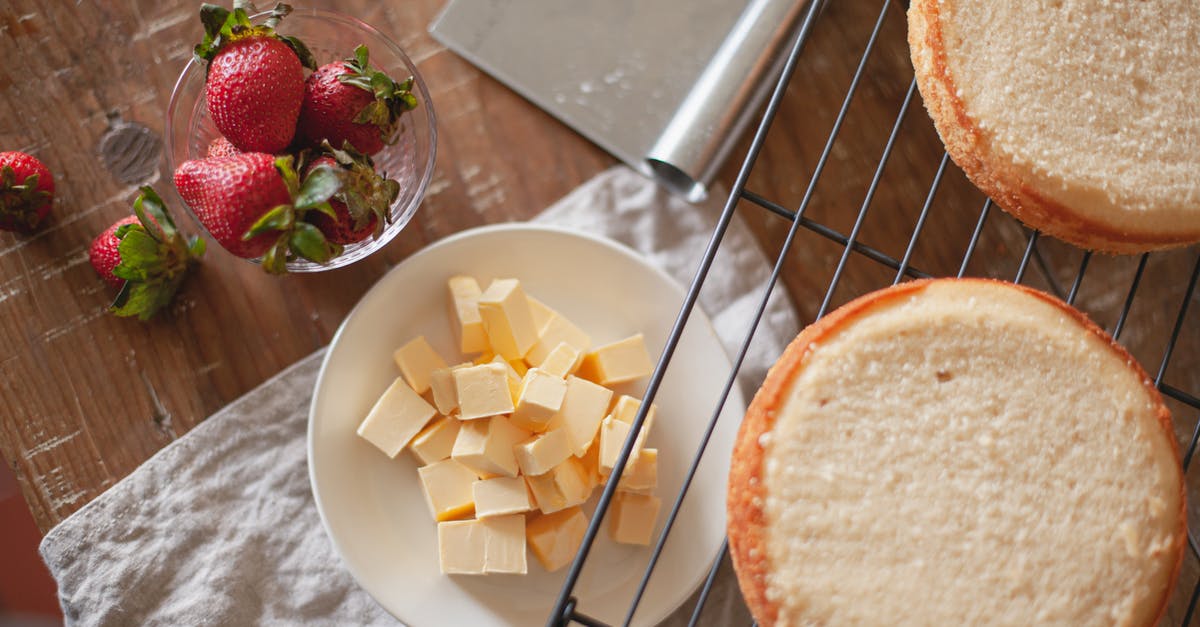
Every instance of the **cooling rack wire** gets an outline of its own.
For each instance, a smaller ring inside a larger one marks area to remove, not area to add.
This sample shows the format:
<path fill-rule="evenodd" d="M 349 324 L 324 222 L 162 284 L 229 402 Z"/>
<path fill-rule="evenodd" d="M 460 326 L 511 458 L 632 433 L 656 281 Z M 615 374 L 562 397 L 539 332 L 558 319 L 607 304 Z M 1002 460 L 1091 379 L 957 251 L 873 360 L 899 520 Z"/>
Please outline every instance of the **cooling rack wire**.
<path fill-rule="evenodd" d="M 1069 280 L 1063 282 L 1041 247 L 1052 246 L 1058 251 L 1070 248 L 1021 227 L 981 195 L 979 208 L 956 207 L 976 217 L 955 272 L 926 272 L 912 263 L 939 191 L 948 176 L 961 176 L 944 152 L 930 157 L 938 163 L 924 197 L 911 200 L 920 208 L 901 256 L 860 241 L 860 235 L 905 123 L 931 125 L 921 108 L 915 80 L 910 81 L 848 233 L 807 215 L 850 112 L 888 19 L 903 21 L 904 5 L 884 0 L 818 158 L 810 171 L 793 173 L 809 178 L 796 208 L 748 189 L 748 183 L 805 50 L 831 0 L 813 0 L 801 20 L 712 235 L 647 388 L 645 399 L 610 476 L 619 478 L 676 347 L 728 227 L 739 207 L 752 207 L 789 223 L 772 271 L 718 401 L 706 423 L 700 447 L 694 452 L 681 489 L 672 500 L 622 624 L 629 625 L 647 588 L 715 426 L 763 316 L 769 296 L 782 277 L 799 234 L 806 233 L 833 243 L 839 252 L 820 302 L 810 322 L 826 314 L 836 303 L 863 293 L 844 294 L 838 291 L 849 264 L 861 258 L 887 271 L 894 284 L 911 277 L 963 276 L 980 264 L 976 254 L 986 227 L 1001 222 L 1020 237 L 1015 271 L 1001 275 L 984 260 L 984 270 L 971 273 L 1029 283 L 1038 273 L 1041 287 L 1084 309 L 1103 326 L 1098 314 L 1077 302 L 1089 267 L 1102 264 L 1104 273 L 1093 281 L 1111 281 L 1131 273 L 1124 289 L 1109 289 L 1117 313 L 1105 329 L 1120 342 L 1130 320 L 1145 318 L 1144 325 L 1154 325 L 1148 336 L 1166 335 L 1165 343 L 1157 344 L 1158 363 L 1141 360 L 1172 409 L 1180 439 L 1185 475 L 1193 458 L 1200 435 L 1200 399 L 1197 392 L 1170 384 L 1165 377 L 1180 340 L 1200 273 L 1200 256 L 1196 247 L 1182 251 L 1115 258 L 1069 249 L 1079 258 Z M 591 627 L 607 627 L 578 606 L 573 591 L 614 494 L 616 482 L 610 480 L 603 490 L 579 552 L 570 567 L 547 623 L 548 627 L 582 624 Z M 1187 556 L 1167 617 L 1171 624 L 1190 625 L 1200 592 L 1200 551 L 1189 525 Z M 720 549 L 693 604 L 689 626 L 699 624 L 727 550 L 727 541 Z M 1156 301 L 1150 311 L 1135 312 L 1139 289 L 1153 277 L 1171 286 L 1172 304 Z M 1189 503 L 1197 501 L 1197 493 L 1189 483 Z M 1167 255 L 1169 263 L 1155 263 Z M 1185 354 L 1196 354 L 1194 345 Z"/>

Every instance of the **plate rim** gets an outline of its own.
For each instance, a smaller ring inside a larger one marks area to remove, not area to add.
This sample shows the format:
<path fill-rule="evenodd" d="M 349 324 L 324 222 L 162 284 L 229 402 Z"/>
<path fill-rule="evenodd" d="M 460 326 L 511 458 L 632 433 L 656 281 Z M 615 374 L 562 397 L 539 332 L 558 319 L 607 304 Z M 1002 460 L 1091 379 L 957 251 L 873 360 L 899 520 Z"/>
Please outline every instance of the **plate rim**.
<path fill-rule="evenodd" d="M 305 452 L 310 491 L 313 498 L 324 534 L 334 549 L 340 562 L 359 588 L 390 616 L 403 623 L 404 619 L 394 613 L 368 590 L 356 568 L 346 557 L 342 545 L 331 531 L 319 491 L 313 457 L 315 418 L 320 389 L 335 348 L 348 326 L 374 291 L 391 275 L 412 259 L 461 240 L 507 231 L 522 231 L 547 232 L 590 241 L 630 259 L 663 279 L 685 298 L 689 289 L 644 255 L 626 244 L 608 237 L 560 225 L 515 222 L 508 222 L 472 227 L 452 234 L 428 244 L 399 262 L 375 280 L 345 316 L 327 345 L 314 382 L 307 415 Z M 701 322 L 702 327 L 716 340 L 717 346 L 732 372 L 733 364 L 709 316 L 697 299 L 686 323 Z M 705 577 L 702 571 L 668 614 L 675 612 L 693 594 Z M 744 409 L 746 402 L 735 384 L 730 393 L 740 398 Z M 728 411 L 731 398 L 727 397 L 720 412 Z M 698 309 L 701 314 L 698 318 L 692 315 Z M 674 321 L 679 321 L 677 312 Z"/>

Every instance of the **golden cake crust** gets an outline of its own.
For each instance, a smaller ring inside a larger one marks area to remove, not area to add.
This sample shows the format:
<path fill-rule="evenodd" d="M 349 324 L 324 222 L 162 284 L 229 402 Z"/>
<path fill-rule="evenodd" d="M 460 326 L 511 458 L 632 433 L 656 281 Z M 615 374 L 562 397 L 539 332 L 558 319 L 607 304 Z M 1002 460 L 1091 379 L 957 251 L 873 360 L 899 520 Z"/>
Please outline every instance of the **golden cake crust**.
<path fill-rule="evenodd" d="M 766 577 L 770 569 L 767 547 L 766 495 L 763 477 L 765 452 L 760 438 L 773 430 L 777 409 L 785 402 L 792 383 L 803 368 L 810 351 L 876 308 L 921 292 L 933 283 L 953 281 L 1004 284 L 1054 306 L 1087 331 L 1097 337 L 1126 364 L 1142 383 L 1153 403 L 1156 422 L 1166 435 L 1176 464 L 1181 462 L 1170 413 L 1150 378 L 1128 351 L 1078 310 L 1040 291 L 1006 282 L 989 279 L 962 278 L 914 280 L 864 295 L 846 304 L 805 328 L 789 345 L 771 369 L 749 406 L 739 430 L 732 455 L 727 494 L 727 526 L 730 554 L 744 599 L 758 624 L 767 627 L 776 624 L 779 606 L 767 598 Z M 1180 474 L 1179 493 L 1180 497 L 1179 526 L 1171 551 L 1177 555 L 1169 580 L 1158 606 L 1156 617 L 1144 625 L 1156 625 L 1165 613 L 1170 593 L 1179 575 L 1187 536 L 1185 486 Z"/>
<path fill-rule="evenodd" d="M 950 157 L 975 185 L 1003 209 L 1031 227 L 1085 249 L 1120 254 L 1130 254 L 1182 246 L 1200 241 L 1200 228 L 1176 225 L 1168 229 L 1143 229 L 1132 224 L 1116 225 L 1096 218 L 1052 199 L 1025 180 L 1025 176 L 1011 161 L 995 152 L 988 137 L 969 115 L 947 61 L 947 47 L 942 28 L 939 0 L 913 0 L 908 11 L 908 41 L 918 87 L 928 111 Z"/>

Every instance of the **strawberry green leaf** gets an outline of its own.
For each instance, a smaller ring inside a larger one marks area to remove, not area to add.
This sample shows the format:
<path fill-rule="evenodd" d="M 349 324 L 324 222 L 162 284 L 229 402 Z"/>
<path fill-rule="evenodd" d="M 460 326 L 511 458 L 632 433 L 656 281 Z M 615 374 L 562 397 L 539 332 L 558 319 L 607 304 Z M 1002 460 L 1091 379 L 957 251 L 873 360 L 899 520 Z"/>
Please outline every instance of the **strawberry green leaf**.
<path fill-rule="evenodd" d="M 324 264 L 341 252 L 340 247 L 327 241 L 323 233 L 317 227 L 305 222 L 298 222 L 289 239 L 289 249 L 297 256 L 318 263 Z"/>
<path fill-rule="evenodd" d="M 120 317 L 129 317 L 136 316 L 143 321 L 147 320 L 170 302 L 182 282 L 182 276 L 172 280 L 154 283 L 139 283 L 128 280 L 110 307 L 111 312 Z"/>
<path fill-rule="evenodd" d="M 163 201 L 150 186 L 142 186 L 140 195 L 134 201 L 133 210 L 143 228 L 153 237 L 160 241 L 168 241 L 176 237 L 177 231 L 173 222 L 166 210 Z"/>
<path fill-rule="evenodd" d="M 285 231 L 291 228 L 295 219 L 295 213 L 292 205 L 281 204 L 264 213 L 247 231 L 242 237 L 245 242 L 264 233 L 275 231 Z"/>
<path fill-rule="evenodd" d="M 271 274 L 283 274 L 287 272 L 286 266 L 288 243 L 289 238 L 286 234 L 282 234 L 277 240 L 266 252 L 262 260 L 262 265 L 265 271 Z"/>
<path fill-rule="evenodd" d="M 329 202 L 324 202 L 310 208 L 309 211 L 316 211 L 326 215 L 332 219 L 336 220 L 338 216 L 335 210 L 334 210 Z"/>
<path fill-rule="evenodd" d="M 354 51 L 354 60 L 360 69 L 364 70 L 369 67 L 369 50 L 365 44 L 359 44 Z"/>
<path fill-rule="evenodd" d="M 280 36 L 280 39 L 294 51 L 304 67 L 315 71 L 318 67 L 314 56 L 306 45 L 299 38 L 292 36 Z"/>
<path fill-rule="evenodd" d="M 299 176 L 294 166 L 294 158 L 290 155 L 281 155 L 275 159 L 274 164 L 277 170 L 281 176 L 290 196 L 295 197 L 298 192 L 299 186 Z"/>
<path fill-rule="evenodd" d="M 206 241 L 198 236 L 192 236 L 187 243 L 187 248 L 188 254 L 192 257 L 199 258 L 206 252 Z"/>
<path fill-rule="evenodd" d="M 278 3 L 269 13 L 264 25 L 273 29 L 277 26 L 280 20 L 292 12 L 292 6 L 282 3 Z M 254 12 L 253 3 L 246 2 L 248 12 Z M 239 5 L 240 0 L 235 0 L 235 7 Z"/>
<path fill-rule="evenodd" d="M 167 266 L 166 255 L 158 240 L 138 225 L 127 231 L 120 239 L 118 246 L 120 261 L 113 271 L 115 276 L 129 280 L 145 281 L 158 274 L 165 272 Z"/>
<path fill-rule="evenodd" d="M 131 224 L 124 224 L 118 227 L 116 231 L 114 231 L 114 237 L 120 241 L 129 231 L 134 229 L 139 228 L 140 225 Z"/>
<path fill-rule="evenodd" d="M 294 200 L 294 204 L 297 209 L 308 209 L 325 202 L 342 188 L 342 180 L 332 167 L 321 165 L 312 169 L 305 178 Z"/>

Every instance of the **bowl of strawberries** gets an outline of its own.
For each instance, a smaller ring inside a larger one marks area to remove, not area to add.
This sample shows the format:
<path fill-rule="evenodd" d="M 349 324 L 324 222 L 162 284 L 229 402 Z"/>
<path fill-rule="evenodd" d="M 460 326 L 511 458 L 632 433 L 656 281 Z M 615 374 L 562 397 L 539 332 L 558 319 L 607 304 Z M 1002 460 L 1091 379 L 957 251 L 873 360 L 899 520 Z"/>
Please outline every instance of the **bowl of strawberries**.
<path fill-rule="evenodd" d="M 270 273 L 323 271 L 348 265 L 385 246 L 413 218 L 430 180 L 436 155 L 436 122 L 427 89 L 415 66 L 399 46 L 375 28 L 351 16 L 319 9 L 295 9 L 283 3 L 263 13 L 238 0 L 232 10 L 205 3 L 199 11 L 204 35 L 176 84 L 167 110 L 166 147 L 176 189 L 195 221 L 226 251 L 259 264 Z"/>

